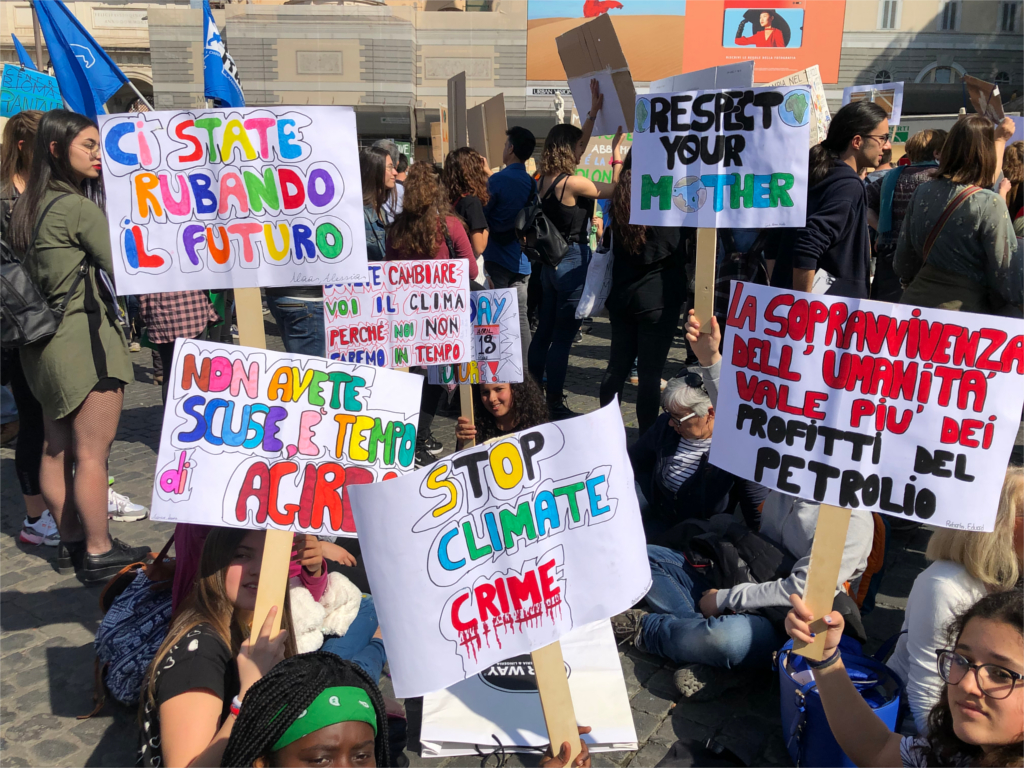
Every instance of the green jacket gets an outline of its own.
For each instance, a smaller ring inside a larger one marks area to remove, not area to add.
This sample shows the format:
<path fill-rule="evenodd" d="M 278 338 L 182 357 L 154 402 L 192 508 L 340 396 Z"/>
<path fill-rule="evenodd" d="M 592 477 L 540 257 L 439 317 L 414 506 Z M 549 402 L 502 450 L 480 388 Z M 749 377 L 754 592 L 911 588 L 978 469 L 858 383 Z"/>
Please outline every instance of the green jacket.
<path fill-rule="evenodd" d="M 65 315 L 56 334 L 44 341 L 21 348 L 20 358 L 28 384 L 47 418 L 57 420 L 70 415 L 102 379 L 114 379 L 126 384 L 135 380 L 126 340 L 119 324 L 112 320 L 105 308 L 98 287 L 96 269 L 91 268 L 86 279 L 81 281 L 70 298 Z M 49 211 L 39 230 L 35 250 L 26 255 L 25 267 L 53 308 L 65 298 L 84 257 L 88 256 L 91 264 L 113 273 L 111 245 L 106 217 L 99 207 L 81 194 L 71 194 L 58 201 Z M 39 213 L 61 193 L 50 189 L 40 203 Z"/>

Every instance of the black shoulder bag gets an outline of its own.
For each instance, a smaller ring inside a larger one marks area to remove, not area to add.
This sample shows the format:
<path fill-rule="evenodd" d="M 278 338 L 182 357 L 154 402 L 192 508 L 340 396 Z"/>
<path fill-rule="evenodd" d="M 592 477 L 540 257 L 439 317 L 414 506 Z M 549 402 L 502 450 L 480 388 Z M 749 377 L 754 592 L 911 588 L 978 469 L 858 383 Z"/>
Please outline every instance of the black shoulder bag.
<path fill-rule="evenodd" d="M 515 223 L 515 232 L 524 252 L 531 261 L 539 261 L 554 268 L 561 262 L 569 249 L 569 243 L 566 237 L 551 221 L 542 209 L 542 202 L 551 195 L 559 182 L 570 174 L 559 174 L 544 195 L 539 197 L 534 193 L 527 205 L 518 214 Z"/>

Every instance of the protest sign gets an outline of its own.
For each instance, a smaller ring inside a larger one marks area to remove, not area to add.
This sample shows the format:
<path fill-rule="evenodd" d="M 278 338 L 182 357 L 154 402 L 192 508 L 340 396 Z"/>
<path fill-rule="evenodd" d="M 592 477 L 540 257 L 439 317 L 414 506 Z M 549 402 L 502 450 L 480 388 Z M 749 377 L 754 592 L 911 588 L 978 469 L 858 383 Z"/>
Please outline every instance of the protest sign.
<path fill-rule="evenodd" d="M 998 85 L 984 81 L 972 76 L 962 75 L 962 81 L 976 113 L 983 115 L 997 125 L 1004 119 L 1005 115 L 1002 105 L 1002 101 Z"/>
<path fill-rule="evenodd" d="M 831 116 L 818 66 L 814 65 L 806 69 L 769 83 L 769 87 L 807 86 L 810 90 L 811 100 L 811 119 L 809 135 L 809 146 L 815 146 L 820 143 L 826 138 Z"/>
<path fill-rule="evenodd" d="M 472 360 L 473 331 L 470 318 L 469 277 L 466 259 L 455 259 L 395 261 L 369 264 L 366 282 L 329 285 L 324 287 L 325 326 L 328 357 L 333 360 L 392 368 L 444 364 L 468 363 Z"/>
<path fill-rule="evenodd" d="M 636 125 L 633 148 L 633 177 L 630 220 L 632 224 L 660 226 L 767 228 L 772 227 L 799 227 L 805 224 L 807 188 L 807 135 L 810 118 L 810 94 L 806 87 L 697 91 L 639 96 L 636 101 Z"/>
<path fill-rule="evenodd" d="M 495 663 L 479 673 L 444 690 L 424 696 L 420 740 L 422 757 L 440 757 L 477 754 L 476 745 L 493 749 L 495 736 L 506 750 L 527 752 L 547 745 L 548 739 L 540 703 L 532 659 L 525 654 Z M 609 622 L 604 620 L 577 628 L 563 637 L 561 643 L 577 720 L 590 726 L 591 732 L 583 736 L 590 752 L 629 751 L 637 749 L 637 738 L 617 647 Z"/>
<path fill-rule="evenodd" d="M 576 175 L 581 175 L 596 183 L 604 183 L 611 184 L 613 180 L 613 168 L 611 164 L 614 135 L 606 136 L 592 136 L 576 170 Z M 621 154 L 624 158 L 631 149 L 633 138 L 633 133 L 625 133 L 620 146 Z"/>
<path fill-rule="evenodd" d="M 507 126 L 503 93 L 498 95 L 470 109 L 467 114 L 468 144 L 485 158 L 492 169 L 501 169 Z"/>
<path fill-rule="evenodd" d="M 849 86 L 844 88 L 842 104 L 856 103 L 862 101 L 870 101 L 883 109 L 886 113 L 890 128 L 895 129 L 899 124 L 902 113 L 904 82 L 895 82 L 893 83 Z"/>
<path fill-rule="evenodd" d="M 745 61 L 738 63 L 712 67 L 665 78 L 652 82 L 649 89 L 649 93 L 660 93 L 715 89 L 750 89 L 753 85 L 754 61 Z"/>
<path fill-rule="evenodd" d="M 255 529 L 270 529 L 353 537 L 357 532 L 350 508 L 349 489 L 356 484 L 380 482 L 413 468 L 422 378 L 405 373 L 328 361 L 322 358 L 182 339 L 176 345 L 162 427 L 151 511 L 152 520 Z"/>
<path fill-rule="evenodd" d="M 258 107 L 100 115 L 104 180 L 117 286 L 122 295 L 201 289 L 317 285 L 366 279 L 366 251 L 354 111 L 349 107 Z"/>
<path fill-rule="evenodd" d="M 621 125 L 624 132 L 633 131 L 633 105 L 636 95 L 628 64 L 622 52 L 611 18 L 605 14 L 567 32 L 556 39 L 557 47 L 579 115 L 589 114 L 591 107 L 591 79 L 597 79 L 603 99 L 603 105 L 591 130 L 594 135 L 613 135 Z"/>
<path fill-rule="evenodd" d="M 493 443 L 456 453 L 412 475 L 351 490 L 350 498 L 382 633 L 387 638 L 389 663 L 397 697 L 408 697 L 440 690 L 516 655 L 548 647 L 573 628 L 614 615 L 633 606 L 647 591 L 652 580 L 618 402 L 587 415 L 525 430 Z"/>
<path fill-rule="evenodd" d="M 938 526 L 978 531 L 992 531 L 1006 466 L 1018 428 L 1024 394 L 1024 320 L 793 292 L 733 282 L 710 463 L 784 493 L 836 506 L 880 512 Z"/>
<path fill-rule="evenodd" d="M 446 148 L 446 153 L 468 145 L 466 87 L 466 73 L 463 71 L 448 79 L 447 84 L 447 111 L 448 135 L 448 144 Z"/>
<path fill-rule="evenodd" d="M 428 368 L 428 382 L 434 384 L 514 383 L 523 381 L 523 366 L 517 295 L 515 289 L 495 289 L 471 292 L 470 297 L 470 318 L 473 332 L 472 361 L 466 364 L 451 366 L 432 366 Z"/>
<path fill-rule="evenodd" d="M 56 78 L 40 72 L 24 68 L 14 64 L 4 64 L 0 81 L 0 117 L 10 118 L 22 111 L 29 110 L 46 111 L 65 108 Z"/>

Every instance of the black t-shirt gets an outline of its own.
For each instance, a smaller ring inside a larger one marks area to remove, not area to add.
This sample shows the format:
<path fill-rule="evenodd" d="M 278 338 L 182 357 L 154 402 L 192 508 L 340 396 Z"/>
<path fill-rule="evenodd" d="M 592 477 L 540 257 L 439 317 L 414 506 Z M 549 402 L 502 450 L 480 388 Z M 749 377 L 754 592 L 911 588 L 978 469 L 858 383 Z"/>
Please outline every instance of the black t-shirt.
<path fill-rule="evenodd" d="M 240 687 L 237 666 L 229 648 L 209 625 L 201 624 L 188 632 L 169 652 L 156 670 L 155 705 L 146 701 L 143 716 L 139 766 L 160 766 L 163 762 L 159 715 L 159 706 L 177 695 L 196 689 L 209 690 L 222 699 L 223 704 L 220 723 L 228 716 L 232 699 L 239 694 Z M 141 695 L 145 698 L 148 694 L 144 689 Z"/>
<path fill-rule="evenodd" d="M 455 211 L 458 216 L 462 218 L 466 225 L 467 232 L 471 233 L 475 231 L 488 229 L 488 224 L 483 211 L 483 206 L 479 198 L 473 195 L 468 195 L 461 198 L 455 205 Z"/>

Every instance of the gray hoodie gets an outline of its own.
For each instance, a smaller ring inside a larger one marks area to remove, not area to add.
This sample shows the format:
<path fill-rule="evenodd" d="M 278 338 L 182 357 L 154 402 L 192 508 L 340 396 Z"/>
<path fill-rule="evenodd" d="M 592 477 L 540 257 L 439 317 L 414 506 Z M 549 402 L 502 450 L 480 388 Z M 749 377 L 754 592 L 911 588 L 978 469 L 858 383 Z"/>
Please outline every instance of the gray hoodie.
<path fill-rule="evenodd" d="M 742 613 L 768 607 L 789 607 L 789 594 L 804 594 L 812 544 L 820 506 L 817 502 L 804 500 L 771 490 L 762 508 L 760 533 L 781 546 L 797 560 L 790 575 L 785 579 L 762 583 L 749 583 L 718 591 L 716 597 L 718 609 Z M 873 542 L 874 525 L 871 513 L 864 510 L 851 510 L 851 517 L 836 588 L 837 593 L 842 590 L 844 581 L 854 582 L 865 570 Z M 718 386 L 721 362 L 700 370 L 713 405 L 717 405 Z"/>

